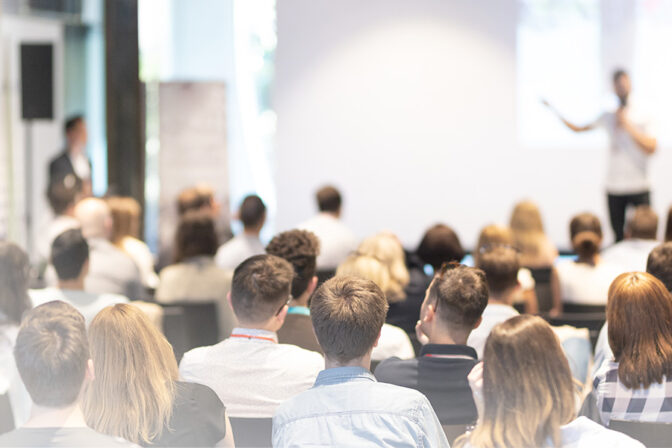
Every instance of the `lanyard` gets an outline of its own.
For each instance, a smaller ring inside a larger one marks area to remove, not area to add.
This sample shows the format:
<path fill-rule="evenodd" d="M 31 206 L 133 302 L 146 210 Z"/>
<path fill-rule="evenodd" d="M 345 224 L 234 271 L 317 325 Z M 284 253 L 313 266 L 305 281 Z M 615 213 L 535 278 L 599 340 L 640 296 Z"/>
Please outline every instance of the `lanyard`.
<path fill-rule="evenodd" d="M 251 335 L 235 334 L 231 334 L 230 337 L 235 338 L 253 339 L 257 339 L 267 341 L 274 343 L 278 343 L 272 338 L 259 336 Z"/>

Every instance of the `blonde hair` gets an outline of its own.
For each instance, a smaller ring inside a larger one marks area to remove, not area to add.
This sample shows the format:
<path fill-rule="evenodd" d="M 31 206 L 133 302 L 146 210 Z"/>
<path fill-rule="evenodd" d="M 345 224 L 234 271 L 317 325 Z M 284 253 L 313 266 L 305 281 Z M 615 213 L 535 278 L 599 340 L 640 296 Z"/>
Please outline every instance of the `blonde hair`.
<path fill-rule="evenodd" d="M 178 379 L 178 368 L 171 345 L 139 308 L 128 304 L 118 304 L 101 310 L 91 323 L 89 330 L 90 351 L 95 371 L 95 381 L 91 382 L 84 393 L 83 410 L 88 425 L 96 431 L 125 439 L 134 443 L 149 443 L 160 435 L 170 421 L 175 393 L 175 383 Z"/>
<path fill-rule="evenodd" d="M 389 302 L 393 303 L 404 300 L 406 296 L 404 289 L 410 283 L 410 275 L 406 267 L 404 250 L 398 238 L 393 233 L 383 232 L 365 239 L 360 245 L 357 252 L 362 255 L 367 255 L 377 259 L 383 264 L 388 271 L 390 279 L 389 287 L 385 288 L 381 287 L 385 293 Z"/>
<path fill-rule="evenodd" d="M 482 251 L 496 247 L 511 247 L 514 245 L 513 238 L 513 234 L 510 228 L 501 225 L 491 224 L 482 229 L 479 236 L 476 249 L 474 252 L 474 265 L 478 265 L 480 255 Z"/>
<path fill-rule="evenodd" d="M 377 259 L 368 255 L 352 254 L 337 267 L 336 276 L 352 276 L 361 278 L 372 281 L 385 293 L 391 286 L 391 280 L 389 272 L 385 265 Z"/>
<path fill-rule="evenodd" d="M 120 246 L 125 237 L 139 238 L 139 233 L 141 208 L 139 203 L 134 199 L 130 197 L 111 197 L 107 199 L 107 203 L 110 209 L 112 218 L 112 233 L 111 240 L 115 245 Z"/>
<path fill-rule="evenodd" d="M 542 219 L 540 211 L 537 205 L 531 201 L 522 201 L 515 206 L 511 216 L 510 226 L 513 236 L 513 241 L 516 247 L 521 253 L 523 259 L 527 257 L 533 258 L 541 254 L 543 246 L 548 241 L 544 231 Z M 524 260 L 522 264 L 526 264 Z"/>
<path fill-rule="evenodd" d="M 535 447 L 546 446 L 549 438 L 553 446 L 561 446 L 561 426 L 570 422 L 575 416 L 575 391 L 569 365 L 558 340 L 550 326 L 539 316 L 521 315 L 512 318 L 494 327 L 486 342 L 483 359 L 483 414 L 476 428 L 456 441 L 455 447 L 463 447 L 467 443 L 476 448 Z"/>

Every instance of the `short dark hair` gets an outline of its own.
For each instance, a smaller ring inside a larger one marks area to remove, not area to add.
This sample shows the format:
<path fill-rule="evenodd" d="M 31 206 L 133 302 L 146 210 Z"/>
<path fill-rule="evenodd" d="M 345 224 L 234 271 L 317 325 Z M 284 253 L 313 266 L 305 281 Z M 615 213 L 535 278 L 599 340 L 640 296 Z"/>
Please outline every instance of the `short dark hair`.
<path fill-rule="evenodd" d="M 29 258 L 25 251 L 14 243 L 6 241 L 0 241 L 0 286 L 0 312 L 5 315 L 0 319 L 0 325 L 11 323 L 18 325 L 21 321 L 23 314 L 32 307 L 31 301 L 28 293 L 28 289 L 30 278 L 30 265 Z"/>
<path fill-rule="evenodd" d="M 75 205 L 79 193 L 82 189 L 82 180 L 76 176 L 67 177 L 51 182 L 47 190 L 47 199 L 55 215 L 62 215 L 70 207 Z"/>
<path fill-rule="evenodd" d="M 66 134 L 67 134 L 75 128 L 78 124 L 84 120 L 84 116 L 80 114 L 76 114 L 71 116 L 67 118 L 64 126 L 64 130 Z"/>
<path fill-rule="evenodd" d="M 340 193 L 338 189 L 333 186 L 324 186 L 317 191 L 316 196 L 318 207 L 321 212 L 339 212 L 341 208 L 342 204 L 342 198 Z"/>
<path fill-rule="evenodd" d="M 635 210 L 631 218 L 628 223 L 629 236 L 632 238 L 643 239 L 656 239 L 658 224 L 658 217 L 655 211 L 648 205 L 639 205 Z"/>
<path fill-rule="evenodd" d="M 313 327 L 319 343 L 323 350 L 326 357 L 344 363 L 364 356 L 373 346 L 380 333 L 385 320 L 389 305 L 382 290 L 373 281 L 351 276 L 337 276 L 324 283 L 313 296 L 310 308 Z"/>
<path fill-rule="evenodd" d="M 71 229 L 64 232 L 54 239 L 51 250 L 51 261 L 60 280 L 68 280 L 77 279 L 81 273 L 84 265 L 89 258 L 89 246 L 80 229 Z"/>
<path fill-rule="evenodd" d="M 271 255 L 275 255 L 284 259 L 291 263 L 294 269 L 295 275 L 293 280 L 291 294 L 296 298 L 300 297 L 306 290 L 311 280 L 315 276 L 316 270 L 316 259 L 319 253 L 320 245 L 317 236 L 311 232 L 304 230 L 290 230 L 279 234 L 274 237 L 266 247 L 266 252 Z"/>
<path fill-rule="evenodd" d="M 457 235 L 452 228 L 443 224 L 437 224 L 428 229 L 425 233 L 416 251 L 417 254 L 424 263 L 432 266 L 437 271 L 444 262 L 459 262 L 464 258 L 465 254 L 464 250 Z"/>
<path fill-rule="evenodd" d="M 436 274 L 427 291 L 427 300 L 434 304 L 435 310 L 441 319 L 448 324 L 461 328 L 472 329 L 481 316 L 488 303 L 489 294 L 486 281 L 486 277 L 482 270 L 451 262 Z"/>
<path fill-rule="evenodd" d="M 178 215 L 181 216 L 191 211 L 199 211 L 207 207 L 211 207 L 214 200 L 214 193 L 212 189 L 206 186 L 194 186 L 182 190 L 177 199 L 177 203 Z"/>
<path fill-rule="evenodd" d="M 231 292 L 231 301 L 234 312 L 237 318 L 247 322 L 258 323 L 263 322 L 271 318 L 289 298 L 294 272 L 291 264 L 282 258 L 272 255 L 263 254 L 250 257 L 239 265 L 234 271 Z"/>
<path fill-rule="evenodd" d="M 485 252 L 479 256 L 478 268 L 484 272 L 490 294 L 500 294 L 515 286 L 519 283 L 517 278 L 520 267 L 519 255 L 514 249 L 505 247 L 496 247 Z"/>
<path fill-rule="evenodd" d="M 629 76 L 626 70 L 622 69 L 623 68 L 618 68 L 613 71 L 612 76 L 612 81 L 615 82 L 619 81 L 620 78 L 624 76 Z"/>
<path fill-rule="evenodd" d="M 246 229 L 257 226 L 262 223 L 266 215 L 266 206 L 260 197 L 256 195 L 249 195 L 245 197 L 240 206 L 239 213 L 240 219 Z"/>
<path fill-rule="evenodd" d="M 188 212 L 180 218 L 176 234 L 175 257 L 175 262 L 180 262 L 191 257 L 203 255 L 214 256 L 218 247 L 218 239 L 215 229 L 215 225 L 211 215 L 207 211 L 201 210 L 195 210 Z"/>
<path fill-rule="evenodd" d="M 672 291 L 672 242 L 667 242 L 655 247 L 650 253 L 647 260 L 646 272 L 647 272 L 660 280 L 671 293 Z"/>
<path fill-rule="evenodd" d="M 73 306 L 61 301 L 52 301 L 37 307 L 27 313 L 18 334 L 14 351 L 17 368 L 25 386 L 35 404 L 48 407 L 65 407 L 77 401 L 85 376 L 87 363 L 90 358 L 84 317 Z"/>

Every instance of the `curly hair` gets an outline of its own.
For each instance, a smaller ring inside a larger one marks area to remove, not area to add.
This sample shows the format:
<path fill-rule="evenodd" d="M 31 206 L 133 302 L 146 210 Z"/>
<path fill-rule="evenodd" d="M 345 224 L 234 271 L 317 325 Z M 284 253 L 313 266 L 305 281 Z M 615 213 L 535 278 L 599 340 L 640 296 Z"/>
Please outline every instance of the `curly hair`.
<path fill-rule="evenodd" d="M 296 298 L 300 297 L 306 290 L 311 280 L 316 272 L 316 259 L 319 254 L 320 248 L 320 243 L 318 237 L 311 232 L 303 230 L 290 230 L 276 235 L 270 242 L 266 248 L 268 254 L 277 256 L 286 260 L 292 264 L 295 274 L 292 284 L 292 296 Z"/>

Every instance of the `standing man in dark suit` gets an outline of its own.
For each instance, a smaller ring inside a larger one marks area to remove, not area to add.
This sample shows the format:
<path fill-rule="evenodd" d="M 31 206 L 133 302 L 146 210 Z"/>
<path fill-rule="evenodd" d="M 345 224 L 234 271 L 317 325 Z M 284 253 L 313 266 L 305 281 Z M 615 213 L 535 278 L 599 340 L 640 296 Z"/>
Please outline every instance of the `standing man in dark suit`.
<path fill-rule="evenodd" d="M 49 169 L 49 183 L 62 182 L 67 186 L 73 186 L 77 183 L 77 179 L 81 179 L 82 193 L 86 196 L 90 196 L 92 192 L 91 173 L 91 165 L 86 153 L 87 133 L 86 123 L 83 116 L 78 115 L 72 117 L 67 120 L 65 125 L 66 147 L 64 151 L 57 156 L 50 162 Z"/>

